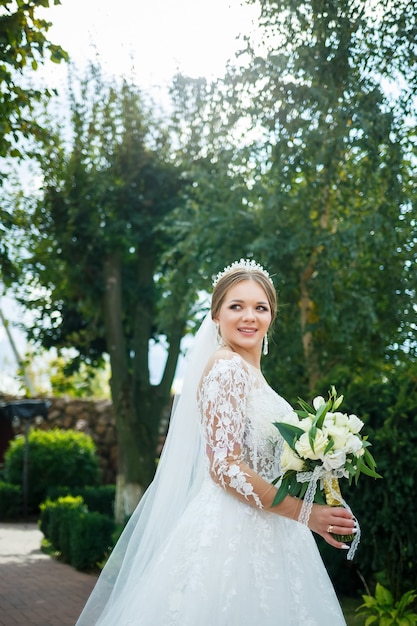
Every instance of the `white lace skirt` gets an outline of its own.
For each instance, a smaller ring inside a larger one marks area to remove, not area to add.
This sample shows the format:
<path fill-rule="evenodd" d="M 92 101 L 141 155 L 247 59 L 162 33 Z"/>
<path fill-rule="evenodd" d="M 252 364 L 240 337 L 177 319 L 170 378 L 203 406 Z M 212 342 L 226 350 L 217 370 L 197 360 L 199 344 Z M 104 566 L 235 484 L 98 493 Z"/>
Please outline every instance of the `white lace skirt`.
<path fill-rule="evenodd" d="M 345 622 L 336 596 L 310 531 L 300 524 L 242 503 L 208 479 L 198 496 L 192 501 L 161 551 L 141 578 L 135 577 L 134 566 L 95 624 L 102 626 L 343 626 Z"/>

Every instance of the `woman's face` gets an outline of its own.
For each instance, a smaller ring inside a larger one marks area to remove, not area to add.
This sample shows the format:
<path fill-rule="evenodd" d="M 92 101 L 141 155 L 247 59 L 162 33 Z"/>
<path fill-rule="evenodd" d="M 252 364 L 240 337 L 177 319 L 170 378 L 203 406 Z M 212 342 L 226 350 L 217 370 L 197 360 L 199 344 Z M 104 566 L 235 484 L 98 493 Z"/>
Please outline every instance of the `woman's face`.
<path fill-rule="evenodd" d="M 244 280 L 231 287 L 227 292 L 218 314 L 214 321 L 219 324 L 219 331 L 224 343 L 247 360 L 258 362 L 260 357 L 263 338 L 269 328 L 272 317 L 270 308 L 266 294 L 263 288 L 255 280 Z"/>

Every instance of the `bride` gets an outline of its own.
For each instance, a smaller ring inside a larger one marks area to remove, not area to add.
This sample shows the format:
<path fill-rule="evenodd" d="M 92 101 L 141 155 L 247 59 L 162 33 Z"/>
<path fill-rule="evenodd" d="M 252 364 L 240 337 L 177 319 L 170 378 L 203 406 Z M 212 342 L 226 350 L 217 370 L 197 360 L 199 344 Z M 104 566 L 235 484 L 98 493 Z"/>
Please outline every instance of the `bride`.
<path fill-rule="evenodd" d="M 330 532 L 345 535 L 355 532 L 355 520 L 346 508 L 313 504 L 308 520 L 298 521 L 303 502 L 288 495 L 280 504 L 272 507 L 276 489 L 270 482 L 280 474 L 281 435 L 273 424 L 292 410 L 289 404 L 269 387 L 260 370 L 261 352 L 267 353 L 267 333 L 276 313 L 276 292 L 267 271 L 253 261 L 241 260 L 224 269 L 215 279 L 210 312 L 198 332 L 189 362 L 182 394 L 173 411 L 168 435 L 155 478 L 126 527 L 78 621 L 77 626 L 307 626 L 342 626 L 345 620 L 311 532 L 321 535 L 331 545 L 342 550 L 348 547 L 334 539 Z"/>

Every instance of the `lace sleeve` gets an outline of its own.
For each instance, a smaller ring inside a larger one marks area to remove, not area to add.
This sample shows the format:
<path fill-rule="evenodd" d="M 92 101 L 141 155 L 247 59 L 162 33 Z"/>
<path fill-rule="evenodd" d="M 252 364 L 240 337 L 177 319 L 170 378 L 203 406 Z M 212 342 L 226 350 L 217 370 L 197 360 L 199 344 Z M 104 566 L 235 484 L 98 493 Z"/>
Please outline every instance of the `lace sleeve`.
<path fill-rule="evenodd" d="M 253 505 L 262 508 L 263 504 L 254 484 L 256 475 L 243 460 L 243 455 L 246 401 L 250 383 L 249 374 L 237 357 L 225 359 L 220 359 L 215 362 L 203 379 L 200 391 L 200 403 L 206 435 L 206 448 L 210 466 L 210 472 L 213 479 L 224 488 Z"/>

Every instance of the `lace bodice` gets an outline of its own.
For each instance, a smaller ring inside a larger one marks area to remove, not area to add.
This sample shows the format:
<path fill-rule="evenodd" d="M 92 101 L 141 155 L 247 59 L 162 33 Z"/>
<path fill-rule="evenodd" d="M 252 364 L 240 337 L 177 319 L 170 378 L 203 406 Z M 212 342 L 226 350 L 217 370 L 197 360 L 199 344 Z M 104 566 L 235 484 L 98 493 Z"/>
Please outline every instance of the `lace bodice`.
<path fill-rule="evenodd" d="M 239 355 L 231 353 L 230 357 L 216 359 L 212 366 L 203 378 L 199 389 L 198 402 L 202 418 L 203 439 L 205 441 L 208 461 L 207 466 L 212 478 L 222 486 L 235 491 L 240 498 L 244 498 L 250 503 L 262 509 L 262 496 L 260 492 L 264 487 L 264 483 L 259 484 L 259 476 L 270 483 L 280 472 L 279 462 L 282 440 L 278 430 L 273 424 L 292 410 L 290 405 L 273 391 L 267 384 L 260 371 L 244 361 Z"/>

